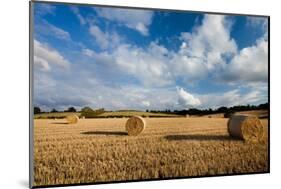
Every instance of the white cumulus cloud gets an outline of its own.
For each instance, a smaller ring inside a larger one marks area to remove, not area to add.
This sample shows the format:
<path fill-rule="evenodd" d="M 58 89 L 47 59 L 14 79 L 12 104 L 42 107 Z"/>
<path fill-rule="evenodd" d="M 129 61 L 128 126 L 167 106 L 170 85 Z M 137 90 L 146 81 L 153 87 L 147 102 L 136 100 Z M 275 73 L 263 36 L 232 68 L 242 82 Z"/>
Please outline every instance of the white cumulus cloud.
<path fill-rule="evenodd" d="M 149 107 L 150 106 L 150 102 L 148 101 L 144 101 L 146 100 L 142 101 L 142 103 L 145 107 Z"/>
<path fill-rule="evenodd" d="M 40 70 L 45 71 L 49 71 L 50 69 L 49 63 L 44 59 L 40 57 L 37 57 L 35 54 L 34 59 L 34 63 L 35 67 L 36 67 Z"/>
<path fill-rule="evenodd" d="M 234 57 L 226 68 L 223 74 L 222 74 L 225 80 L 230 81 L 237 81 L 260 82 L 267 82 L 268 78 L 268 44 L 267 40 L 262 39 L 257 41 L 257 44 L 249 47 L 244 48 Z"/>
<path fill-rule="evenodd" d="M 40 70 L 44 71 L 48 71 L 50 70 L 52 66 L 57 66 L 61 68 L 69 68 L 70 64 L 59 52 L 54 49 L 51 48 L 45 44 L 43 44 L 35 39 L 34 42 L 34 63 L 36 68 L 37 66 Z"/>
<path fill-rule="evenodd" d="M 119 44 L 121 40 L 119 35 L 116 33 L 115 32 L 111 33 L 102 31 L 99 27 L 95 25 L 91 25 L 89 29 L 89 33 L 94 37 L 97 43 L 100 47 L 101 49 L 105 49 L 114 47 L 118 44 Z"/>
<path fill-rule="evenodd" d="M 244 90 L 247 89 L 247 92 L 242 92 L 242 90 L 238 88 L 237 88 L 224 92 L 213 93 L 205 94 L 198 95 L 198 98 L 200 98 L 202 104 L 202 108 L 217 108 L 222 106 L 226 106 L 228 107 L 237 105 L 258 104 L 263 103 L 268 101 L 267 91 L 268 89 L 266 85 L 262 84 L 256 84 L 252 86 L 248 85 L 244 86 Z"/>
<path fill-rule="evenodd" d="M 122 25 L 124 25 L 129 28 L 133 29 L 137 31 L 146 37 L 149 33 L 149 28 L 148 28 L 152 21 L 153 16 L 153 12 L 148 10 L 133 10 L 117 8 L 112 9 L 110 8 L 98 8 L 100 9 L 95 9 L 98 15 L 109 20 L 118 22 Z"/>
<path fill-rule="evenodd" d="M 167 49 L 152 42 L 146 50 L 129 45 L 123 45 L 118 47 L 113 53 L 113 57 L 115 58 L 117 66 L 121 68 L 124 72 L 135 76 L 143 85 L 148 86 L 163 86 L 171 84 L 172 78 L 169 68 L 169 60 L 165 56 L 166 53 L 168 53 Z"/>
<path fill-rule="evenodd" d="M 191 59 L 184 64 L 186 64 L 190 61 L 195 61 L 196 59 L 197 64 L 203 64 L 208 70 L 212 70 L 218 67 L 223 67 L 224 65 L 223 55 L 229 54 L 229 55 L 237 53 L 237 46 L 234 40 L 230 36 L 230 30 L 231 22 L 227 20 L 225 16 L 219 15 L 205 15 L 203 21 L 202 19 L 202 24 L 194 28 L 192 33 L 183 32 L 180 38 L 183 40 L 182 45 L 180 50 L 180 54 L 185 56 L 187 60 Z M 186 69 L 182 70 L 185 71 Z"/>
<path fill-rule="evenodd" d="M 119 68 L 120 74 L 129 74 L 134 77 L 145 86 L 168 86 L 175 83 L 179 79 L 187 84 L 211 77 L 218 81 L 222 81 L 231 84 L 243 81 L 249 81 L 254 82 L 267 81 L 268 63 L 267 59 L 268 55 L 267 49 L 268 45 L 266 37 L 259 39 L 255 45 L 247 47 L 239 51 L 235 41 L 230 35 L 232 22 L 227 17 L 220 15 L 205 15 L 201 25 L 196 26 L 191 33 L 183 32 L 179 38 L 182 42 L 178 51 L 169 50 L 164 46 L 156 42 L 152 42 L 145 48 L 139 47 L 135 45 L 121 43 L 120 40 L 115 40 L 117 45 L 114 46 L 114 39 L 111 39 L 114 35 L 104 32 L 97 26 L 91 26 L 90 31 L 100 45 L 106 51 L 98 53 L 89 49 L 84 49 L 83 53 L 92 58 L 97 62 L 102 62 L 113 65 L 115 67 Z M 110 51 L 105 49 L 110 45 L 113 46 Z"/>
<path fill-rule="evenodd" d="M 178 96 L 178 101 L 179 105 L 183 106 L 185 108 L 195 107 L 201 105 L 201 101 L 193 95 L 190 93 L 189 93 L 182 88 L 178 88 L 177 90 Z"/>

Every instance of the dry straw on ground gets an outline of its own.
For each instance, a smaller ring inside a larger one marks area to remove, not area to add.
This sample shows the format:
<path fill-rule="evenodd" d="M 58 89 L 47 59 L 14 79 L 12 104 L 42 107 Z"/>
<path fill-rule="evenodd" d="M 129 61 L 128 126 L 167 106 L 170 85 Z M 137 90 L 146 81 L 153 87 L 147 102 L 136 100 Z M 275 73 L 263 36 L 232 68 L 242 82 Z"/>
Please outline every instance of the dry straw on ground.
<path fill-rule="evenodd" d="M 228 124 L 228 130 L 229 134 L 233 137 L 239 138 L 245 140 L 245 141 L 256 142 L 260 141 L 264 136 L 264 129 L 262 124 L 260 120 L 255 116 L 235 115 L 234 115 L 229 119 Z"/>
<path fill-rule="evenodd" d="M 66 117 L 67 123 L 72 124 L 74 124 L 78 122 L 79 121 L 79 117 L 76 115 L 69 115 Z"/>
<path fill-rule="evenodd" d="M 140 134 L 145 128 L 146 124 L 145 120 L 140 116 L 133 116 L 131 117 L 127 120 L 125 128 L 129 136 L 130 135 L 135 136 Z"/>
<path fill-rule="evenodd" d="M 127 118 L 109 119 L 111 118 L 89 119 L 81 120 L 74 126 L 68 127 L 48 119 L 34 119 L 34 186 L 66 184 L 109 182 L 117 181 L 157 179 L 181 177 L 188 177 L 212 175 L 219 175 L 269 172 L 268 159 L 268 119 L 261 119 L 265 129 L 265 137 L 264 142 L 256 143 L 246 143 L 241 140 L 235 140 L 230 138 L 227 130 L 227 119 L 223 118 L 208 118 L 201 117 L 185 119 L 180 117 L 176 118 L 153 118 L 145 119 L 147 126 L 144 131 L 138 137 L 128 136 L 124 136 L 124 131 Z"/>

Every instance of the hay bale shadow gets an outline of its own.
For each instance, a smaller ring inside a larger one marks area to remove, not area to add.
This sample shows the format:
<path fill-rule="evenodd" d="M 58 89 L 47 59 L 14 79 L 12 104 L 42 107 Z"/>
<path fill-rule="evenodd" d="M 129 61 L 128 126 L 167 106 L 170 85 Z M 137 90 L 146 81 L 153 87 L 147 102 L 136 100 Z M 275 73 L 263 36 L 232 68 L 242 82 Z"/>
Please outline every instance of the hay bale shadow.
<path fill-rule="evenodd" d="M 112 131 L 88 131 L 86 132 L 81 132 L 82 135 L 108 135 L 117 136 L 115 135 L 119 136 L 123 136 L 128 134 L 126 132 Z"/>
<path fill-rule="evenodd" d="M 53 122 L 49 124 L 67 124 L 67 125 L 71 123 L 65 122 Z"/>
<path fill-rule="evenodd" d="M 206 141 L 211 140 L 224 141 L 239 140 L 237 139 L 231 138 L 230 136 L 226 135 L 210 135 L 194 134 L 190 134 L 188 135 L 168 135 L 164 137 L 167 140 L 172 141 L 189 140 L 193 140 Z"/>

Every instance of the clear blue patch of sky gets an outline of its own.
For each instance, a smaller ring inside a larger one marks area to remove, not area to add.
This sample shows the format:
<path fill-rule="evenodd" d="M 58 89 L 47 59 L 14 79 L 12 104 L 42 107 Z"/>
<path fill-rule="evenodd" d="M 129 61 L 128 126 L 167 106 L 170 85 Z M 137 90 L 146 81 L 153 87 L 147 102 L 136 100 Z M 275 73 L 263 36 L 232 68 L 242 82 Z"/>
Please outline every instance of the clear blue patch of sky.
<path fill-rule="evenodd" d="M 234 22 L 231 29 L 231 37 L 235 39 L 237 45 L 239 50 L 244 49 L 242 48 L 248 47 L 254 45 L 257 39 L 262 37 L 264 34 L 264 29 L 261 27 L 255 27 L 247 23 L 247 17 L 245 16 L 230 16 L 231 18 Z"/>
<path fill-rule="evenodd" d="M 179 39 L 180 34 L 183 32 L 191 32 L 195 25 L 199 25 L 201 22 L 204 15 L 205 14 L 195 13 L 189 13 L 178 11 L 170 11 L 166 12 L 160 11 L 155 11 L 155 12 L 152 24 L 150 28 L 150 35 L 152 39 L 156 40 L 158 39 L 160 44 L 164 45 L 167 49 L 177 51 L 179 49 L 181 42 Z"/>

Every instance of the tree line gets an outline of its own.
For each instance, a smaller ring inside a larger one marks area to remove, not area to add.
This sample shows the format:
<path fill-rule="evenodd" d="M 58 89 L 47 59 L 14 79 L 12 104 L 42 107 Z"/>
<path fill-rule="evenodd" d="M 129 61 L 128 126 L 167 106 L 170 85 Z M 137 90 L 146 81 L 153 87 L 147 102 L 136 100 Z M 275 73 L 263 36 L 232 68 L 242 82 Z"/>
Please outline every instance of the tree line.
<path fill-rule="evenodd" d="M 88 107 L 83 107 L 85 108 L 82 108 L 80 112 L 81 112 L 81 117 L 86 117 L 88 118 L 95 117 L 105 112 L 105 110 L 103 108 L 94 110 L 92 108 Z M 45 112 L 41 111 L 40 107 L 36 106 L 35 108 L 34 106 L 34 114 L 47 113 L 65 112 L 77 112 L 77 111 L 74 107 L 70 107 L 67 109 L 63 111 L 57 111 L 57 110 L 53 108 L 50 112 Z"/>
<path fill-rule="evenodd" d="M 208 108 L 210 109 L 198 109 L 194 108 L 179 110 L 172 110 L 168 109 L 164 110 L 146 110 L 146 112 L 157 113 L 164 113 L 180 115 L 187 115 L 185 114 L 192 115 L 206 115 L 210 114 L 223 113 L 230 114 L 236 112 L 242 111 L 259 110 L 269 109 L 269 104 L 267 103 L 262 103 L 264 104 L 254 105 L 243 105 L 228 107 L 223 106 L 216 109 Z"/>
<path fill-rule="evenodd" d="M 208 108 L 210 109 L 198 109 L 194 108 L 179 110 L 172 110 L 168 109 L 164 110 L 148 110 L 147 108 L 146 112 L 157 113 L 163 113 L 179 115 L 187 115 L 185 114 L 194 115 L 203 115 L 221 113 L 229 113 L 229 114 L 240 111 L 259 110 L 265 109 L 269 109 L 269 104 L 267 103 L 262 103 L 264 104 L 254 105 L 243 105 L 228 107 L 223 106 L 216 109 Z M 80 112 L 88 116 L 92 115 L 94 116 L 102 113 L 106 111 L 102 107 L 101 109 L 93 110 L 92 108 L 88 107 L 83 107 Z M 50 113 L 58 112 L 77 112 L 77 110 L 73 107 L 69 107 L 69 108 L 63 111 L 59 111 L 55 109 L 51 109 Z M 34 106 L 34 114 L 44 113 L 48 113 L 50 112 L 47 112 L 41 111 L 40 107 L 36 106 L 35 108 Z"/>
<path fill-rule="evenodd" d="M 48 112 L 49 111 L 46 112 L 41 110 L 41 108 L 39 106 L 35 106 L 34 109 L 34 114 L 44 113 L 48 113 L 63 112 L 77 112 L 77 111 L 74 107 L 70 107 L 67 109 L 63 111 L 59 111 L 54 108 L 52 110 Z"/>

